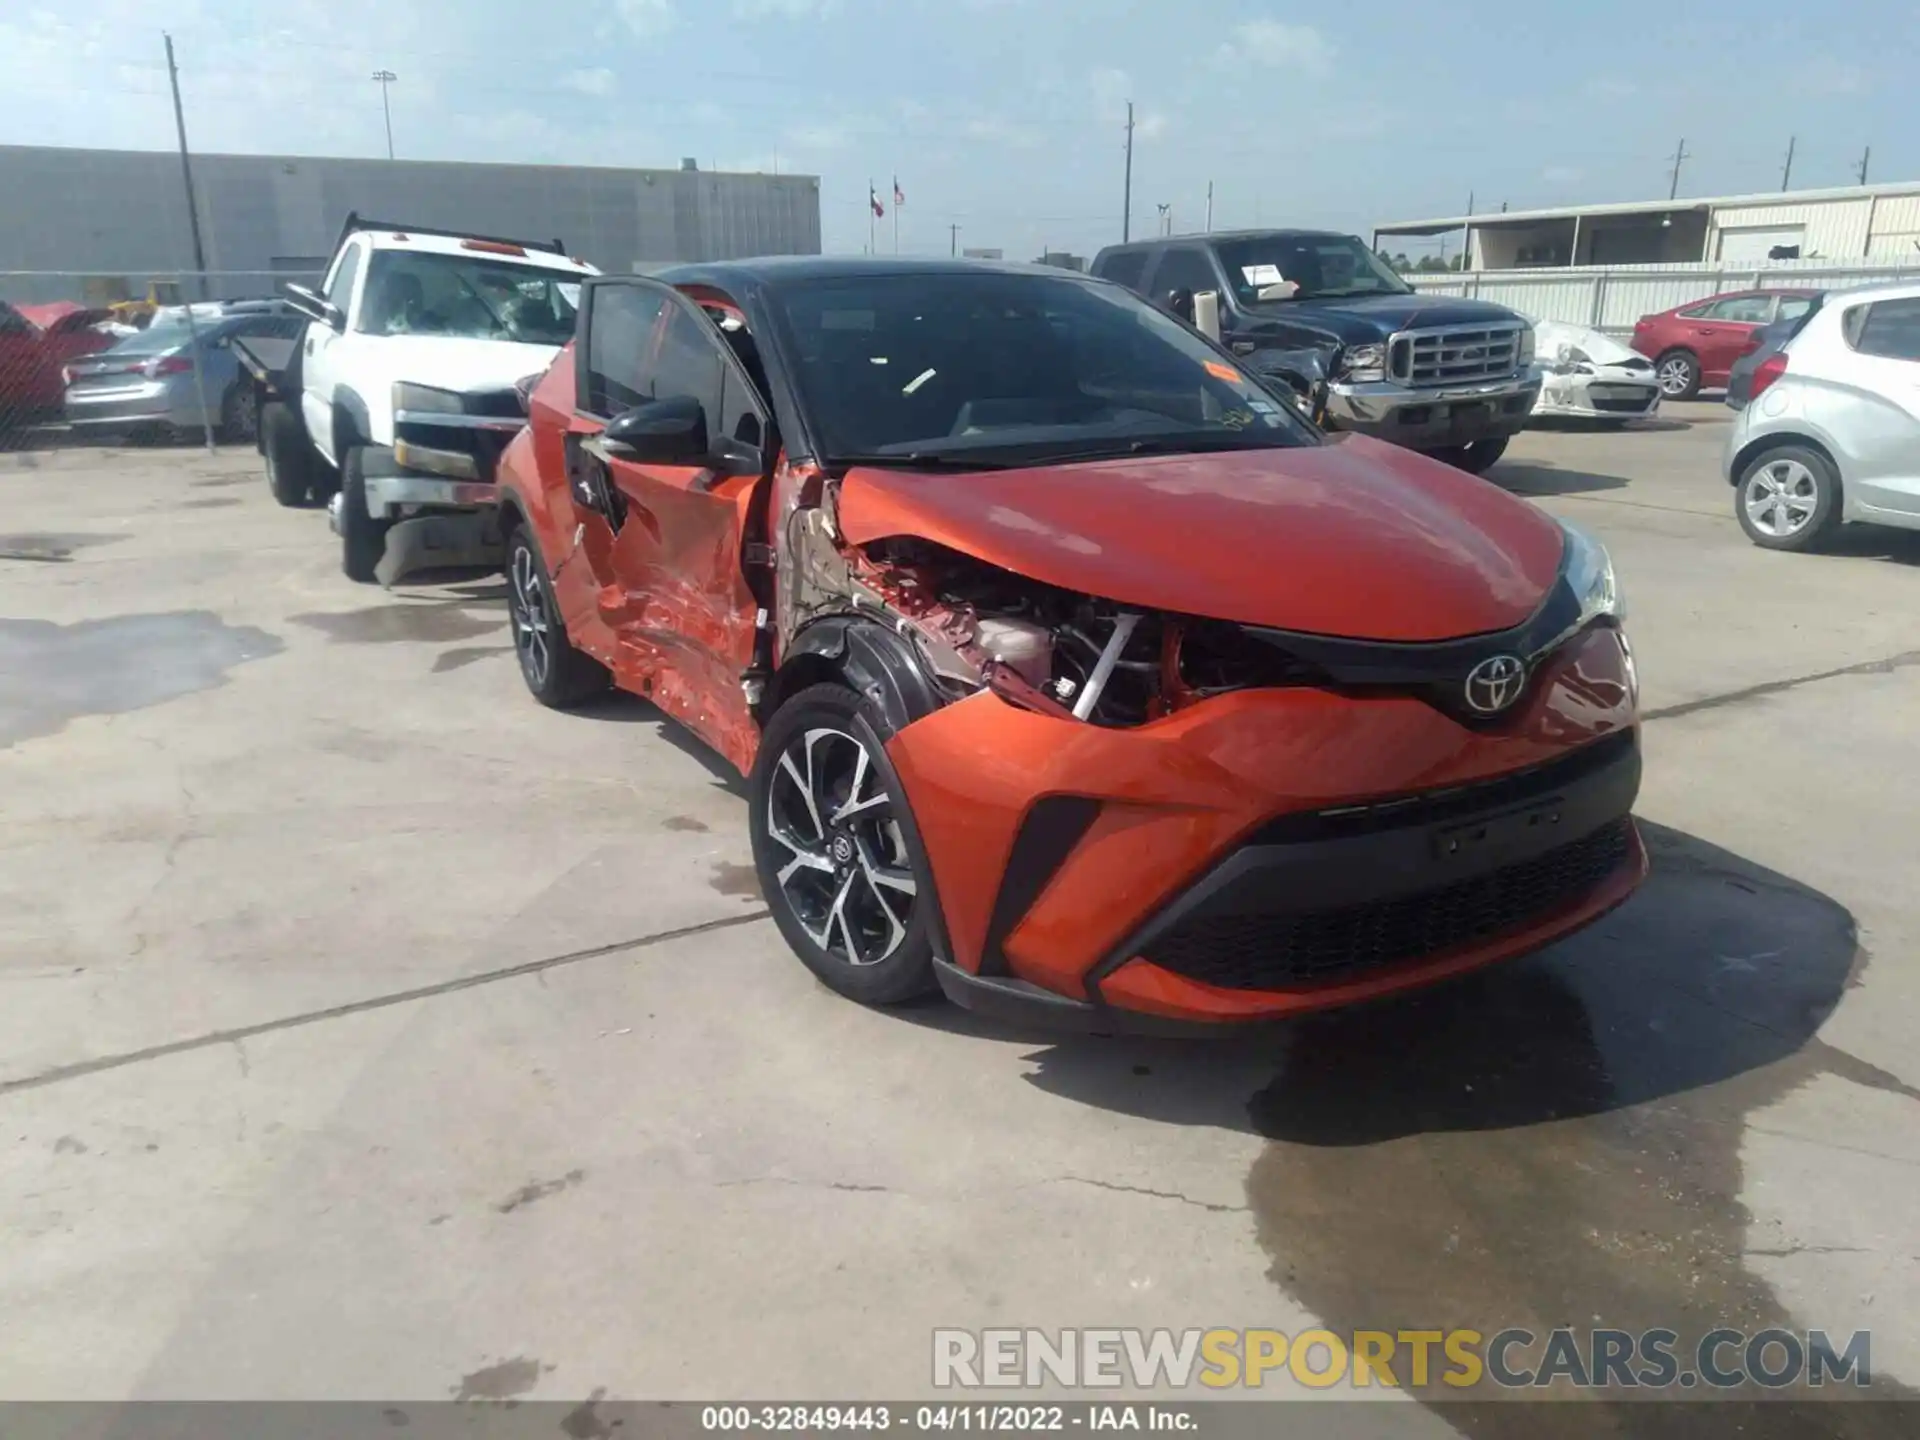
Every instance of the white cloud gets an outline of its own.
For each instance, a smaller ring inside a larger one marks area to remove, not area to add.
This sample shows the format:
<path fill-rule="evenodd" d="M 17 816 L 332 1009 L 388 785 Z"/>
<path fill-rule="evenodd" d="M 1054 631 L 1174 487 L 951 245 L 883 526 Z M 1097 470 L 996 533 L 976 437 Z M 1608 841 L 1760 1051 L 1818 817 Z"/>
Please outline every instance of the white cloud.
<path fill-rule="evenodd" d="M 1600 76 L 1588 81 L 1583 88 L 1589 97 L 1602 100 L 1622 100 L 1636 95 L 1639 89 L 1634 82 L 1617 76 Z"/>
<path fill-rule="evenodd" d="M 1168 117 L 1161 111 L 1149 111 L 1137 117 L 1135 126 L 1136 136 L 1143 139 L 1156 138 L 1165 132 L 1169 123 Z"/>
<path fill-rule="evenodd" d="M 648 38 L 662 34 L 673 28 L 677 20 L 670 0 L 616 0 L 616 11 L 631 33 L 640 38 Z"/>
<path fill-rule="evenodd" d="M 970 119 L 962 126 L 963 133 L 970 138 L 987 142 L 1003 144 L 1015 148 L 1031 148 L 1039 142 L 1039 135 L 1033 129 L 997 116 L 983 116 Z"/>
<path fill-rule="evenodd" d="M 853 127 L 844 122 L 824 122 L 797 127 L 787 133 L 787 143 L 794 148 L 805 150 L 842 150 L 849 146 L 853 137 Z"/>
<path fill-rule="evenodd" d="M 1253 61 L 1270 66 L 1295 68 L 1312 73 L 1320 73 L 1329 69 L 1335 49 L 1318 30 L 1309 25 L 1295 25 L 1268 19 L 1245 22 L 1234 30 L 1233 39 L 1220 47 L 1219 56 L 1223 61 Z"/>
<path fill-rule="evenodd" d="M 612 93 L 616 77 L 613 71 L 604 67 L 568 71 L 561 78 L 561 83 L 569 88 L 590 96 L 605 96 Z"/>
<path fill-rule="evenodd" d="M 1561 165 L 1549 165 L 1542 171 L 1542 179 L 1549 183 L 1562 185 L 1575 183 L 1583 178 L 1583 172 L 1577 168 Z"/>

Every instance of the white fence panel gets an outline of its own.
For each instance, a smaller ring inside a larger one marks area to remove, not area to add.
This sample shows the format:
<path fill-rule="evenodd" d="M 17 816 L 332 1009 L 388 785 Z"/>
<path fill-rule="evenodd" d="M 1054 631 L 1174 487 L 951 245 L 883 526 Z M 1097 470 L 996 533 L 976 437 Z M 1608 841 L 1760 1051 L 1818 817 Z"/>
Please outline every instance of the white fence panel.
<path fill-rule="evenodd" d="M 1727 291 L 1760 288 L 1801 288 L 1836 289 L 1920 277 L 1920 250 L 1911 263 L 1860 263 L 1841 265 L 1819 261 L 1781 262 L 1765 266 L 1728 266 L 1712 263 L 1657 266 L 1584 267 L 1531 271 L 1486 271 L 1404 277 L 1420 293 L 1486 299 L 1535 317 L 1589 325 L 1614 333 L 1630 333 L 1637 319 Z"/>

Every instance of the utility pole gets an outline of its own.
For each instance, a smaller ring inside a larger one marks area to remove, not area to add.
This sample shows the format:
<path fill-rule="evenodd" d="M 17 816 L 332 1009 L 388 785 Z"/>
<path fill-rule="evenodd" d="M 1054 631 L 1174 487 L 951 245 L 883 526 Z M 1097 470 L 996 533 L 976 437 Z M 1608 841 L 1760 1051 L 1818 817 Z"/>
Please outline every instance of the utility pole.
<path fill-rule="evenodd" d="M 388 86 L 399 78 L 395 73 L 383 68 L 372 73 L 371 79 L 380 84 L 382 93 L 383 113 L 385 123 L 388 160 L 394 160 L 394 152 L 388 96 Z"/>
<path fill-rule="evenodd" d="M 1864 186 L 1867 182 L 1868 169 L 1872 147 L 1868 146 L 1864 151 L 1857 171 L 1858 183 Z"/>
<path fill-rule="evenodd" d="M 1208 183 L 1207 194 L 1206 221 L 1205 228 L 1207 233 L 1211 233 L 1213 229 L 1213 217 L 1214 183 L 1210 179 Z"/>
<path fill-rule="evenodd" d="M 1133 154 L 1134 112 L 1133 102 L 1127 101 L 1124 196 L 1123 203 L 1123 244 L 1130 240 L 1131 195 L 1131 179 Z"/>
<path fill-rule="evenodd" d="M 1691 157 L 1685 149 L 1685 141 L 1683 136 L 1679 142 L 1675 155 L 1671 157 L 1673 164 L 1670 187 L 1670 200 L 1677 198 L 1677 188 L 1682 166 L 1685 160 Z"/>
<path fill-rule="evenodd" d="M 194 261 L 201 299 L 206 297 L 206 265 L 190 161 L 189 149 L 173 45 L 170 34 L 163 34 L 175 116 Z"/>
<path fill-rule="evenodd" d="M 1784 164 L 1781 189 L 1784 193 L 1789 189 L 1791 172 L 1795 151 L 1797 137 L 1790 136 L 1789 145 Z"/>
<path fill-rule="evenodd" d="M 950 233 L 950 257 L 957 256 L 957 234 L 960 227 L 957 223 L 949 225 Z"/>
<path fill-rule="evenodd" d="M 1170 236 L 1172 232 L 1171 211 L 1171 205 L 1163 203 L 1157 205 L 1159 220 L 1159 232 L 1164 236 Z"/>

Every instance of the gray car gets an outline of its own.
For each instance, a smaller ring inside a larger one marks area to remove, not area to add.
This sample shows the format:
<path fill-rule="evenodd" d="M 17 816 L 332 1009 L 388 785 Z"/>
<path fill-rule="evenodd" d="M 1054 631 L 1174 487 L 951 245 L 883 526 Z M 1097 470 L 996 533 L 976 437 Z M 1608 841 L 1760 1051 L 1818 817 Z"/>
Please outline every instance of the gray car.
<path fill-rule="evenodd" d="M 148 328 L 125 338 L 109 349 L 71 362 L 66 368 L 65 417 L 74 427 L 106 431 L 198 429 L 210 421 L 228 440 L 251 441 L 257 429 L 256 396 L 230 347 L 234 338 L 256 336 L 295 337 L 307 322 L 283 306 L 272 303 L 196 308 L 190 322 L 184 310 L 162 311 Z"/>
<path fill-rule="evenodd" d="M 1906 282 L 1830 293 L 1821 308 L 1781 351 L 1760 361 L 1751 380 L 1751 398 L 1730 427 L 1722 471 L 1734 489 L 1736 514 L 1748 537 L 1764 548 L 1800 551 L 1814 548 L 1845 521 L 1920 530 L 1920 284 Z"/>

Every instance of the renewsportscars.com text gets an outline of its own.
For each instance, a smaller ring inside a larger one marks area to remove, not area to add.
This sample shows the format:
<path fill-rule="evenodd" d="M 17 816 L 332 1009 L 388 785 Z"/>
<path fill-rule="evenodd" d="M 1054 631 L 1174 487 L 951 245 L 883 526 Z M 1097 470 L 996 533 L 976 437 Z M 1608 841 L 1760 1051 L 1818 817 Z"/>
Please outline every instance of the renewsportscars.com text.
<path fill-rule="evenodd" d="M 1071 1388 L 1254 1388 L 1288 1382 L 1315 1389 L 1445 1385 L 1462 1390 L 1487 1382 L 1506 1389 L 1705 1389 L 1844 1385 L 1865 1389 L 1872 1384 L 1870 1332 L 1715 1329 L 1685 1343 L 1677 1331 L 1557 1328 L 1542 1334 L 1514 1327 L 1487 1334 L 1473 1329 L 1304 1331 L 1292 1335 L 1272 1329 L 1115 1329 L 937 1329 L 933 1335 L 933 1385 L 964 1390 L 1063 1386 Z"/>

